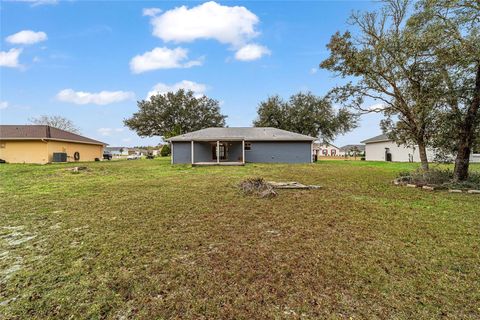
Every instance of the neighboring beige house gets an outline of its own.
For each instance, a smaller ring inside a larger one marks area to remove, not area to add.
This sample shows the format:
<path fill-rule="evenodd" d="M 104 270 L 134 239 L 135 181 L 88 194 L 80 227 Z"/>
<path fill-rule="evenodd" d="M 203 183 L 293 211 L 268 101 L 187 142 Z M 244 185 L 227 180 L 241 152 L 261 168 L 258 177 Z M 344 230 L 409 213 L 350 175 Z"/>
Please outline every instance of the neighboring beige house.
<path fill-rule="evenodd" d="M 0 159 L 10 163 L 32 163 L 43 164 L 53 162 L 70 161 L 88 161 L 101 160 L 103 156 L 103 151 L 106 144 L 83 136 L 45 125 L 0 125 Z"/>
<path fill-rule="evenodd" d="M 321 157 L 340 156 L 340 148 L 337 147 L 331 144 L 320 143 L 319 141 L 315 141 L 313 145 L 313 154 L 319 156 L 317 157 Z"/>
<path fill-rule="evenodd" d="M 420 162 L 418 147 L 416 146 L 397 145 L 397 143 L 390 139 L 384 134 L 382 134 L 360 142 L 365 144 L 365 157 L 367 161 L 382 161 L 405 162 Z M 435 158 L 435 150 L 431 149 L 427 149 L 427 159 L 432 162 Z M 471 154 L 470 161 L 473 162 L 480 162 L 480 154 Z"/>

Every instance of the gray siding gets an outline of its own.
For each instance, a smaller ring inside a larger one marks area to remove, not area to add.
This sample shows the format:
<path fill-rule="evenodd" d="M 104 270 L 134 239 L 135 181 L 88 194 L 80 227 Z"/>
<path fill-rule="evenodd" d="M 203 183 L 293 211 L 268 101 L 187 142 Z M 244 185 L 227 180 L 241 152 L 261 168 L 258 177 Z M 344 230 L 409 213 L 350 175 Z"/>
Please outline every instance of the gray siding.
<path fill-rule="evenodd" d="M 246 150 L 245 153 L 246 162 L 280 163 L 310 163 L 312 158 L 311 151 L 311 142 L 305 142 L 301 141 L 293 142 L 259 142 L 255 141 L 251 143 L 251 150 Z"/>
<path fill-rule="evenodd" d="M 194 162 L 211 162 L 212 160 L 212 147 L 210 142 L 194 142 Z"/>
<path fill-rule="evenodd" d="M 190 164 L 191 162 L 191 143 L 189 142 L 172 142 L 173 148 L 172 156 L 173 158 L 173 163 L 176 164 L 181 164 L 185 163 Z"/>
<path fill-rule="evenodd" d="M 243 158 L 242 151 L 242 142 L 230 142 L 228 152 L 228 161 L 242 161 L 242 156 Z"/>
<path fill-rule="evenodd" d="M 246 162 L 272 163 L 311 163 L 311 142 L 300 141 L 290 142 L 284 142 L 276 141 L 272 142 L 264 141 L 255 141 L 251 143 L 251 150 L 245 150 L 245 158 Z M 173 164 L 191 164 L 191 142 L 172 142 L 173 146 Z M 208 142 L 195 142 L 194 151 L 194 162 L 212 162 L 212 157 L 211 144 Z M 228 153 L 228 161 L 241 161 L 242 153 L 242 146 L 241 142 L 230 142 Z"/>

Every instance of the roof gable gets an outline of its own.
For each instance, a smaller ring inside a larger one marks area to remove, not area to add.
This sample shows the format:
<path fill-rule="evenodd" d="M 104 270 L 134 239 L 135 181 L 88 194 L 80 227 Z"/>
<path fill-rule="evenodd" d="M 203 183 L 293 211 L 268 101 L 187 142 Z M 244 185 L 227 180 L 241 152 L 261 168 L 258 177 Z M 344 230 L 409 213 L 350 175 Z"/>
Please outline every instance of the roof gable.
<path fill-rule="evenodd" d="M 391 141 L 386 134 L 383 134 L 376 136 L 365 140 L 360 142 L 363 143 L 367 144 L 369 143 L 380 142 Z"/>

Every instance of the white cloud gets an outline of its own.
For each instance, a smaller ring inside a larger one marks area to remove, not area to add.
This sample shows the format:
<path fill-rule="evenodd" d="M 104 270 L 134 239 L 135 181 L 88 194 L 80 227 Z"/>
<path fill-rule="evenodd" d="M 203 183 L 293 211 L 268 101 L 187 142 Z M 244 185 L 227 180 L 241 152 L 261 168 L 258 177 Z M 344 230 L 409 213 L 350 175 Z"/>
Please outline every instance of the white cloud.
<path fill-rule="evenodd" d="M 45 5 L 53 5 L 58 3 L 60 1 L 56 0 L 8 0 L 11 2 L 20 2 L 31 3 L 32 6 Z"/>
<path fill-rule="evenodd" d="M 103 136 L 110 136 L 114 133 L 116 133 L 124 131 L 124 128 L 99 128 L 97 131 Z"/>
<path fill-rule="evenodd" d="M 9 105 L 10 104 L 6 101 L 0 101 L 0 110 L 2 109 L 6 109 Z"/>
<path fill-rule="evenodd" d="M 160 38 L 165 41 L 184 42 L 190 42 L 199 39 L 214 39 L 225 44 L 230 44 L 236 47 L 240 47 L 259 34 L 255 29 L 256 24 L 259 22 L 259 18 L 249 10 L 242 6 L 224 6 L 212 1 L 198 5 L 190 9 L 185 6 L 177 7 L 151 19 L 153 27 L 153 35 Z"/>
<path fill-rule="evenodd" d="M 181 89 L 190 90 L 194 92 L 195 97 L 199 97 L 203 96 L 207 88 L 205 84 L 198 83 L 188 80 L 184 80 L 171 85 L 168 85 L 163 83 L 159 83 L 154 86 L 151 91 L 148 92 L 146 99 L 149 99 L 153 95 L 160 94 L 164 94 L 168 92 L 175 92 Z"/>
<path fill-rule="evenodd" d="M 248 44 L 242 47 L 236 52 L 235 57 L 238 60 L 245 61 L 249 61 L 256 60 L 260 58 L 264 55 L 270 55 L 271 53 L 269 49 L 263 46 L 256 44 Z"/>
<path fill-rule="evenodd" d="M 383 103 L 376 103 L 378 104 L 374 104 L 366 108 L 368 110 L 374 112 L 379 112 L 386 108 L 386 105 Z"/>
<path fill-rule="evenodd" d="M 179 68 L 187 68 L 202 65 L 202 60 L 188 60 L 188 50 L 180 47 L 174 49 L 170 49 L 166 47 L 158 47 L 150 51 L 146 52 L 142 55 L 138 55 L 132 58 L 130 62 L 130 68 L 133 73 L 140 73 L 152 70 L 160 69 Z"/>
<path fill-rule="evenodd" d="M 318 68 L 311 68 L 310 70 L 310 74 L 316 74 L 318 72 Z"/>
<path fill-rule="evenodd" d="M 134 99 L 134 92 L 118 91 L 102 91 L 98 93 L 94 93 L 78 91 L 75 91 L 71 89 L 64 89 L 59 92 L 56 97 L 59 101 L 72 103 L 77 104 L 92 104 L 103 105 Z"/>
<path fill-rule="evenodd" d="M 44 41 L 48 38 L 46 33 L 41 31 L 37 32 L 30 30 L 23 30 L 19 32 L 18 32 L 7 37 L 6 36 L 6 41 L 12 44 L 23 44 L 25 45 L 32 44 Z"/>
<path fill-rule="evenodd" d="M 158 14 L 162 12 L 162 10 L 158 8 L 144 8 L 143 11 L 143 16 L 149 16 L 153 17 L 158 15 Z"/>
<path fill-rule="evenodd" d="M 8 51 L 1 51 L 0 54 L 0 66 L 7 67 L 11 67 L 13 68 L 22 66 L 19 63 L 19 57 L 22 52 L 22 49 L 17 48 L 13 48 Z"/>

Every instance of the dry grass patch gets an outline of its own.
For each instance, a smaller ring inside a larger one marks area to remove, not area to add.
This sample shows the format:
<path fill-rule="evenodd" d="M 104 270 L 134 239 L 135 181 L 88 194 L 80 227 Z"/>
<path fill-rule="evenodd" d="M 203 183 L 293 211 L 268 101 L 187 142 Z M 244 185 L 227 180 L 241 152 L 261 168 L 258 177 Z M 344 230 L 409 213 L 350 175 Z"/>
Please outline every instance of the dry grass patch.
<path fill-rule="evenodd" d="M 414 164 L 377 163 L 354 161 L 323 161 L 317 164 L 291 165 L 248 164 L 244 167 L 207 167 L 171 166 L 168 159 L 88 163 L 89 172 L 75 175 L 64 169 L 74 164 L 40 166 L 18 165 L 0 165 L 0 319 L 109 319 L 124 318 L 153 319 L 292 319 L 478 319 L 480 315 L 480 233 L 480 198 L 459 194 L 421 192 L 416 189 L 394 187 L 390 181 L 401 171 L 416 169 Z M 242 195 L 237 184 L 249 177 L 263 177 L 268 181 L 300 181 L 306 184 L 322 184 L 319 190 L 278 190 L 279 196 L 268 200 Z"/>

